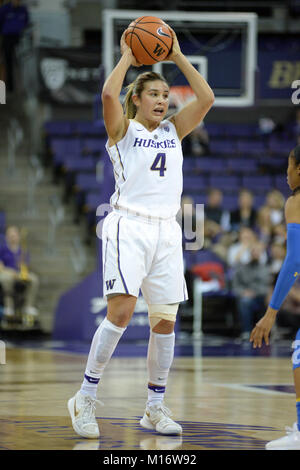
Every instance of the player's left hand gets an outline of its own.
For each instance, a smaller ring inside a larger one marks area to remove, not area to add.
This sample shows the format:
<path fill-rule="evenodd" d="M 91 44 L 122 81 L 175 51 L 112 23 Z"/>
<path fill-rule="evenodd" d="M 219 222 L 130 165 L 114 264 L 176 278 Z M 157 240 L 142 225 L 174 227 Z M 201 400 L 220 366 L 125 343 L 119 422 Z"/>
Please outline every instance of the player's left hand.
<path fill-rule="evenodd" d="M 178 55 L 182 53 L 180 47 L 175 31 L 168 25 L 168 27 L 172 35 L 173 42 L 172 47 L 172 49 L 169 54 L 166 58 L 165 60 L 169 61 L 174 61 L 174 60 Z"/>
<path fill-rule="evenodd" d="M 269 338 L 270 332 L 275 322 L 276 316 L 277 311 L 269 307 L 266 313 L 256 325 L 253 329 L 250 336 L 250 342 L 253 342 L 253 346 L 254 348 L 262 346 L 263 339 L 268 346 L 269 344 Z"/>

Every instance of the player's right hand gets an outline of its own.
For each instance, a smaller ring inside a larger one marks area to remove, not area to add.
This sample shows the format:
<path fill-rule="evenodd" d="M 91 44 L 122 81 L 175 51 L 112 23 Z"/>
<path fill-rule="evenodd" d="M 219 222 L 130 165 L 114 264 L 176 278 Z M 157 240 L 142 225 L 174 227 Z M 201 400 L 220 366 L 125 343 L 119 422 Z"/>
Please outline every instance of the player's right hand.
<path fill-rule="evenodd" d="M 131 65 L 135 66 L 136 67 L 140 67 L 143 65 L 136 61 L 134 54 L 133 56 L 133 54 L 131 49 L 127 44 L 125 40 L 125 35 L 127 30 L 125 30 L 122 35 L 121 37 L 120 44 L 121 53 L 122 55 L 126 52 L 131 54 L 131 58 L 132 60 Z"/>
<path fill-rule="evenodd" d="M 277 311 L 268 307 L 267 311 L 263 317 L 259 321 L 253 329 L 250 336 L 250 342 L 253 342 L 253 346 L 254 348 L 262 346 L 263 339 L 268 346 L 269 344 L 269 338 L 270 332 L 274 323 L 276 319 L 276 315 Z"/>

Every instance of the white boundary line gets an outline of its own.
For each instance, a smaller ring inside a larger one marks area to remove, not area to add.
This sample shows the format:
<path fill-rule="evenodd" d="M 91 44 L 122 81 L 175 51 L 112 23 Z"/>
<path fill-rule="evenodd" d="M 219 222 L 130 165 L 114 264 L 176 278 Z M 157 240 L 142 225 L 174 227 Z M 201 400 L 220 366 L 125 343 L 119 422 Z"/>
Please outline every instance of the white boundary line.
<path fill-rule="evenodd" d="M 280 396 L 292 395 L 294 395 L 288 392 L 277 391 L 259 388 L 262 386 L 266 386 L 266 387 L 274 385 L 288 386 L 292 386 L 292 384 L 253 384 L 253 386 L 238 384 L 214 383 L 213 385 L 218 387 L 222 387 L 238 391 L 247 392 L 252 392 L 267 395 L 282 395 Z"/>

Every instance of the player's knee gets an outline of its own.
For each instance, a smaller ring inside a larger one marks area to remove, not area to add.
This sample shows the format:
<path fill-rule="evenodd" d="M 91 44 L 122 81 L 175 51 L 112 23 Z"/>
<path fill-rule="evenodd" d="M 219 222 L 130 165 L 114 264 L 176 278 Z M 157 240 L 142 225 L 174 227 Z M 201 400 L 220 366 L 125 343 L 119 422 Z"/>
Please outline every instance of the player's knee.
<path fill-rule="evenodd" d="M 148 305 L 148 313 L 150 326 L 153 332 L 161 334 L 169 334 L 174 331 L 174 327 L 179 304 L 159 305 Z"/>
<path fill-rule="evenodd" d="M 158 323 L 152 328 L 152 331 L 159 334 L 169 334 L 173 332 L 174 331 L 175 321 L 166 320 L 157 318 Z"/>
<path fill-rule="evenodd" d="M 120 309 L 122 310 L 115 311 L 111 311 L 107 313 L 107 317 L 110 322 L 116 326 L 124 328 L 125 327 L 129 324 L 132 314 L 131 310 L 125 309 Z"/>
<path fill-rule="evenodd" d="M 136 301 L 136 297 L 131 296 L 127 295 L 118 295 L 108 299 L 108 303 L 107 316 L 108 320 L 116 326 L 121 327 L 126 327 L 130 321 L 135 308 Z"/>

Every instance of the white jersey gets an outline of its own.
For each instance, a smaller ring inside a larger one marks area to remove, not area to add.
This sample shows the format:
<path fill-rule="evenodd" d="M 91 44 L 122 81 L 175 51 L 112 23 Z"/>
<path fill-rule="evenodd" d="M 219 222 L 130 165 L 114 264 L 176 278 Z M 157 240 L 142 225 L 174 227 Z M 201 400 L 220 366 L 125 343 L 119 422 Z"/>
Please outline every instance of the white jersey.
<path fill-rule="evenodd" d="M 110 147 L 106 142 L 106 148 L 112 162 L 116 182 L 115 191 L 110 200 L 112 208 L 127 210 L 151 217 L 159 217 L 164 219 L 175 217 L 180 208 L 182 189 L 182 167 L 183 159 L 181 143 L 178 137 L 176 129 L 173 123 L 166 119 L 152 132 L 148 131 L 143 125 L 136 121 L 131 120 L 125 135 L 118 143 Z"/>

